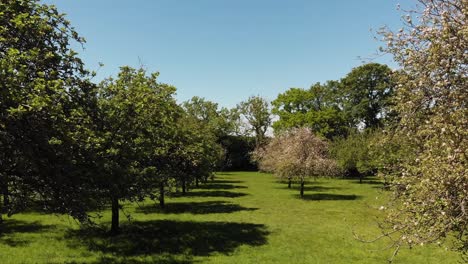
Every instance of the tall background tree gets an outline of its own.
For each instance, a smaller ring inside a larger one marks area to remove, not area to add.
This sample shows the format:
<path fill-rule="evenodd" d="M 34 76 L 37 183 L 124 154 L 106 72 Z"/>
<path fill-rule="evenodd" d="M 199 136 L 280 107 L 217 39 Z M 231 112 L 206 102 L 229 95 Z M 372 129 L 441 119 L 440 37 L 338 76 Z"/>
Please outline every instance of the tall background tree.
<path fill-rule="evenodd" d="M 241 102 L 238 106 L 238 108 L 243 117 L 247 120 L 248 130 L 253 133 L 255 137 L 256 148 L 265 143 L 267 131 L 271 124 L 271 116 L 269 104 L 267 100 L 259 96 L 251 96 L 245 101 Z"/>
<path fill-rule="evenodd" d="M 306 127 L 310 128 L 316 134 L 330 139 L 341 136 L 345 136 L 348 128 L 348 124 L 341 106 L 341 99 L 339 95 L 339 82 L 335 81 L 329 81 L 324 84 L 316 83 L 307 90 L 298 88 L 292 88 L 281 94 L 272 103 L 273 107 L 272 112 L 280 118 L 272 124 L 275 132 L 279 132 L 293 128 Z"/>
<path fill-rule="evenodd" d="M 369 63 L 355 68 L 342 79 L 340 83 L 341 87 L 339 91 L 344 112 L 354 126 L 360 126 L 364 128 L 374 128 L 381 127 L 385 118 L 390 115 L 390 110 L 391 98 L 393 94 L 394 86 L 392 79 L 392 71 L 388 66 L 376 63 Z"/>

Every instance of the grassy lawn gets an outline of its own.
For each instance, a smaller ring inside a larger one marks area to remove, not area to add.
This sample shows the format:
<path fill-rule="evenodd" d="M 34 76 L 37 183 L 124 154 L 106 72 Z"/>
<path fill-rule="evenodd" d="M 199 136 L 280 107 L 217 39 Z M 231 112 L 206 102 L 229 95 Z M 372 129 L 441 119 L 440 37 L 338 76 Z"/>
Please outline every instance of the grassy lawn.
<path fill-rule="evenodd" d="M 305 200 L 298 199 L 298 189 L 287 189 L 287 185 L 277 182 L 273 175 L 251 172 L 219 173 L 215 181 L 193 190 L 184 197 L 173 197 L 167 200 L 167 209 L 161 210 L 151 202 L 125 205 L 125 212 L 131 216 L 131 222 L 122 216 L 123 234 L 109 239 L 104 230 L 92 229 L 79 229 L 79 225 L 71 218 L 30 212 L 16 215 L 6 220 L 0 228 L 0 263 L 183 263 L 385 263 L 392 251 L 383 249 L 387 244 L 383 242 L 368 244 L 361 243 L 353 238 L 352 230 L 371 238 L 379 233 L 373 218 L 379 214 L 375 207 L 381 204 L 385 194 L 380 191 L 378 183 L 370 181 L 361 185 L 351 180 L 318 180 L 307 185 Z M 403 249 L 393 263 L 456 263 L 460 260 L 456 254 L 439 247 L 424 247 Z M 101 221 L 109 227 L 110 213 L 105 212 Z"/>

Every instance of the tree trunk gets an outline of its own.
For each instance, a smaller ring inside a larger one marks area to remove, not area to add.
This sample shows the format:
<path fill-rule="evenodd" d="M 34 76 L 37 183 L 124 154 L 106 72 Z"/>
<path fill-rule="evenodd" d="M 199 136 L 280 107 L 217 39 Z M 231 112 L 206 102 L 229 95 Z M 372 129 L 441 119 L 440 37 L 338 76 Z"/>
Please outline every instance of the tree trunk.
<path fill-rule="evenodd" d="M 185 179 L 186 178 L 182 179 L 182 193 L 185 194 L 186 194 L 186 180 Z"/>
<path fill-rule="evenodd" d="M 363 178 L 363 176 L 361 172 L 359 175 L 359 183 L 362 184 Z"/>
<path fill-rule="evenodd" d="M 196 178 L 196 186 L 198 189 L 199 185 L 199 180 L 200 179 Z"/>
<path fill-rule="evenodd" d="M 112 197 L 112 216 L 111 231 L 110 231 L 112 235 L 118 234 L 120 230 L 119 227 L 119 199 L 116 197 Z"/>
<path fill-rule="evenodd" d="M 164 208 L 165 207 L 164 192 L 165 191 L 164 188 L 164 182 L 161 182 L 160 185 L 160 190 L 159 203 L 161 208 Z"/>
<path fill-rule="evenodd" d="M 3 210 L 5 213 L 8 209 L 10 204 L 9 196 L 9 192 L 7 183 L 5 182 L 6 183 L 2 184 L 3 204 Z"/>
<path fill-rule="evenodd" d="M 0 205 L 0 223 L 1 225 L 3 221 L 2 212 L 3 210 L 1 202 Z"/>
<path fill-rule="evenodd" d="M 288 181 L 288 188 L 291 188 L 292 180 L 289 176 Z"/>
<path fill-rule="evenodd" d="M 304 195 L 304 187 L 305 183 L 304 179 L 301 179 L 300 190 L 300 195 L 302 199 Z"/>
<path fill-rule="evenodd" d="M 2 180 L 0 177 L 0 198 L 4 198 L 3 199 L 2 203 L 0 203 L 0 223 L 4 222 L 3 221 L 3 214 L 7 214 L 9 209 L 9 194 L 7 182 L 5 177 L 4 175 Z"/>

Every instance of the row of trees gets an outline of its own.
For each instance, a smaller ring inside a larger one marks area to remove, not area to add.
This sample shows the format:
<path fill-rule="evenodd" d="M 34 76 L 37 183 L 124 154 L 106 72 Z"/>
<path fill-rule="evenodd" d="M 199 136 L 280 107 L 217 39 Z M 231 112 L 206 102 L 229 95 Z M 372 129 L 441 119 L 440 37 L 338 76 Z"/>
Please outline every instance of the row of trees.
<path fill-rule="evenodd" d="M 179 105 L 175 99 L 175 87 L 158 82 L 158 73 L 148 73 L 142 68 L 121 67 L 117 78 L 108 78 L 98 84 L 92 82 L 95 73 L 86 70 L 85 65 L 71 46 L 83 45 L 84 41 L 65 18 L 55 7 L 43 4 L 36 0 L 19 1 L 9 0 L 0 2 L 0 188 L 2 200 L 0 207 L 0 222 L 3 214 L 11 215 L 35 203 L 48 212 L 68 214 L 85 223 L 92 220 L 88 212 L 102 209 L 110 205 L 112 209 L 112 232 L 118 232 L 120 204 L 126 201 L 140 201 L 150 197 L 164 206 L 164 196 L 176 187 L 185 193 L 191 184 L 196 185 L 210 177 L 215 169 L 245 168 L 254 169 L 249 152 L 264 141 L 270 118 L 267 104 L 262 98 L 253 96 L 233 109 L 221 108 L 215 103 L 196 97 Z"/>
<path fill-rule="evenodd" d="M 102 209 L 109 205 L 112 209 L 112 232 L 116 233 L 119 229 L 119 211 L 121 202 L 141 200 L 148 198 L 157 199 L 163 207 L 165 194 L 176 186 L 185 192 L 189 185 L 205 181 L 219 165 L 225 152 L 221 143 L 235 133 L 238 114 L 224 109 L 218 111 L 216 105 L 199 98 L 178 105 L 174 97 L 176 89 L 172 86 L 158 82 L 158 73 L 148 74 L 145 70 L 122 67 L 116 78 L 109 78 L 98 84 L 92 82 L 93 73 L 86 70 L 84 64 L 71 47 L 72 43 L 83 45 L 84 41 L 55 7 L 42 4 L 35 0 L 24 1 L 9 0 L 0 2 L 0 188 L 1 192 L 0 221 L 3 214 L 11 215 L 35 203 L 48 212 L 68 214 L 83 222 L 92 221 L 88 212 Z"/>

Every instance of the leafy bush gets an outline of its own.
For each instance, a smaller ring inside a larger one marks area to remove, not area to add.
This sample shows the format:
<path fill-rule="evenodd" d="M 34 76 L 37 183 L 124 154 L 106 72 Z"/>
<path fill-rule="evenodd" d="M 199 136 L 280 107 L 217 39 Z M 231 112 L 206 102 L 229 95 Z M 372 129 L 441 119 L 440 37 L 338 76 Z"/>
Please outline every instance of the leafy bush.
<path fill-rule="evenodd" d="M 375 132 L 367 132 L 369 131 L 359 132 L 352 132 L 347 138 L 342 138 L 336 139 L 332 145 L 332 150 L 333 155 L 336 160 L 339 167 L 344 175 L 350 177 L 358 177 L 362 180 L 365 175 L 371 175 L 376 173 L 377 169 L 376 162 L 373 157 L 371 149 L 373 145 L 372 142 L 375 136 Z"/>

